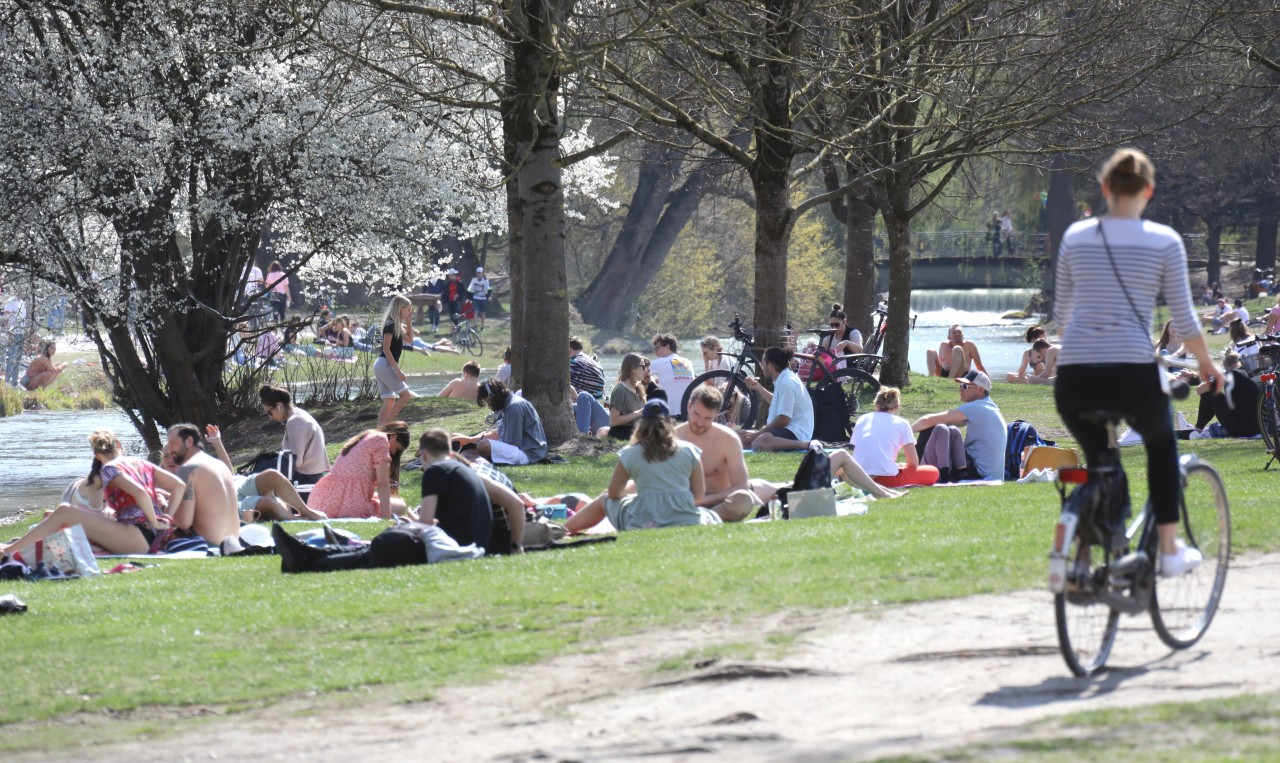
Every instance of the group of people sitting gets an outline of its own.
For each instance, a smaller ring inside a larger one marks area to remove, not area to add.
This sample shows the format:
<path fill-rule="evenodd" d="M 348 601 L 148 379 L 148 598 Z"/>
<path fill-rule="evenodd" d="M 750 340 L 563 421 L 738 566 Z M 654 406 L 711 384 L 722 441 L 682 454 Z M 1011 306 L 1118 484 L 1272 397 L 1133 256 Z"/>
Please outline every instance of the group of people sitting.
<path fill-rule="evenodd" d="M 204 434 L 193 424 L 176 424 L 167 431 L 160 465 L 125 454 L 118 438 L 111 431 L 97 430 L 88 437 L 93 457 L 89 474 L 68 486 L 57 508 L 15 541 L 0 545 L 0 554 L 29 546 L 68 525 L 82 524 L 89 541 L 110 554 L 160 553 L 174 536 L 200 536 L 211 546 L 231 555 L 240 549 L 238 538 L 242 521 L 297 518 L 322 519 L 327 515 L 313 492 L 310 504 L 301 497 L 298 487 L 319 484 L 330 467 L 322 428 L 309 413 L 292 404 L 292 395 L 284 389 L 268 385 L 261 388 L 258 395 L 265 414 L 285 427 L 282 447 L 295 456 L 292 479 L 274 468 L 249 475 L 235 475 L 217 426 L 209 426 Z M 211 456 L 202 445 L 206 440 L 216 453 Z"/>

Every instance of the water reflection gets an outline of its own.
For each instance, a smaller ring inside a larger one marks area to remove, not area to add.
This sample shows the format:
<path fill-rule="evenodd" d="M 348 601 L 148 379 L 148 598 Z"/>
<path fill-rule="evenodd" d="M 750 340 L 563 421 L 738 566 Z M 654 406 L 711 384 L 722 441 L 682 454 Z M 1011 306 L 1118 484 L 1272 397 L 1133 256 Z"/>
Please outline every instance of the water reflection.
<path fill-rule="evenodd" d="M 145 455 L 145 445 L 125 415 L 117 411 L 64 411 L 60 412 L 28 412 L 16 416 L 0 417 L 0 516 L 7 516 L 19 509 L 53 508 L 66 485 L 88 472 L 92 457 L 86 436 L 95 429 L 110 429 L 119 437 L 127 454 Z"/>

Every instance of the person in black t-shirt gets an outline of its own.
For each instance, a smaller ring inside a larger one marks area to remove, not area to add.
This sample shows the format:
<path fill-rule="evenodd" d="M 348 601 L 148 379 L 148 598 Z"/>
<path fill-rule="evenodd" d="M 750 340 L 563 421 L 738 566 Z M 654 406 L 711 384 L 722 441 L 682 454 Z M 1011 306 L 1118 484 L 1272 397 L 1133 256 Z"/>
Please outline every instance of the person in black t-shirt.
<path fill-rule="evenodd" d="M 378 356 L 372 367 L 383 404 L 377 421 L 381 425 L 397 420 L 400 412 L 412 396 L 407 384 L 405 375 L 399 364 L 405 346 L 412 348 L 414 333 L 411 320 L 413 310 L 411 302 L 403 295 L 397 294 L 392 297 L 383 318 L 382 336 L 378 348 Z"/>
<path fill-rule="evenodd" d="M 419 439 L 419 456 L 423 462 L 422 499 L 415 522 L 399 524 L 379 534 L 366 546 L 352 550 L 339 546 L 316 548 L 303 543 L 277 524 L 273 525 L 272 534 L 284 573 L 323 572 L 377 567 L 428 564 L 427 529 L 434 525 L 461 546 L 473 544 L 484 549 L 486 555 L 523 554 L 525 504 L 512 490 L 497 482 L 482 476 L 465 464 L 451 458 L 449 434 L 442 429 L 429 429 Z M 495 515 L 495 503 L 500 513 Z"/>
<path fill-rule="evenodd" d="M 434 522 L 461 545 L 474 543 L 485 548 L 487 553 L 505 553 L 507 549 L 491 549 L 490 545 L 493 525 L 493 509 L 484 483 L 476 472 L 460 462 L 449 458 L 450 449 L 448 434 L 440 430 L 428 430 L 420 440 L 420 455 L 423 466 L 421 500 L 418 512 L 420 522 L 427 524 Z M 433 433 L 439 433 L 439 438 L 433 437 Z"/>
<path fill-rule="evenodd" d="M 1196 389 L 1200 396 L 1195 429 L 1177 433 L 1180 439 L 1206 439 L 1224 437 L 1246 438 L 1258 436 L 1260 432 L 1258 418 L 1256 414 L 1261 390 L 1246 374 L 1239 370 L 1241 356 L 1229 350 L 1222 358 L 1223 368 L 1232 379 L 1232 398 L 1235 408 L 1228 406 L 1225 394 L 1214 391 L 1212 383 L 1200 383 Z"/>

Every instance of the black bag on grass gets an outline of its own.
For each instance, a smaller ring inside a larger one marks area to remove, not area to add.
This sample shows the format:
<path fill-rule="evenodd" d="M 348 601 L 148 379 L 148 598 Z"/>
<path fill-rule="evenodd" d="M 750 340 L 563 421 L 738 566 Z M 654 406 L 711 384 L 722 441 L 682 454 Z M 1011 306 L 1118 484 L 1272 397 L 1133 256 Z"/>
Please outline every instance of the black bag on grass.
<path fill-rule="evenodd" d="M 261 452 L 245 463 L 237 470 L 237 474 L 246 476 L 274 469 L 282 473 L 288 480 L 292 482 L 295 458 L 293 453 L 287 449 L 279 452 L 267 451 Z"/>
<path fill-rule="evenodd" d="M 792 485 L 788 488 L 780 488 L 775 496 L 780 501 L 783 519 L 789 518 L 788 493 L 792 491 L 799 492 L 831 487 L 832 477 L 830 458 L 820 445 L 811 446 L 805 453 L 794 477 Z M 769 507 L 766 505 L 761 507 L 756 517 L 768 516 Z"/>

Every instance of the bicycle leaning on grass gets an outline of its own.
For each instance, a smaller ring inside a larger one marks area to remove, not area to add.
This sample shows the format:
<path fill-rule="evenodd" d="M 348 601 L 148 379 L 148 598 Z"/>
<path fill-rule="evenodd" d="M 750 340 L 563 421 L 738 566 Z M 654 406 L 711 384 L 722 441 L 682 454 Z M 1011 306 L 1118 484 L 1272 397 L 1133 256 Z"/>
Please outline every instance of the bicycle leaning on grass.
<path fill-rule="evenodd" d="M 744 331 L 739 314 L 735 314 L 730 326 L 734 340 L 740 344 L 737 353 L 719 352 L 720 357 L 729 359 L 731 369 L 719 369 L 703 373 L 692 380 L 679 403 L 681 415 L 687 417 L 688 406 L 693 390 L 699 386 L 710 383 L 722 393 L 723 401 L 720 413 L 716 418 L 717 422 L 736 427 L 749 427 L 753 425 L 760 406 L 759 394 L 745 383 L 748 376 L 760 377 L 761 373 L 760 359 L 764 348 L 755 346 L 754 337 Z"/>
<path fill-rule="evenodd" d="M 464 319 L 458 314 L 453 314 L 453 325 L 450 335 L 451 343 L 462 352 L 478 356 L 483 355 L 483 344 L 479 334 L 469 319 Z"/>
<path fill-rule="evenodd" d="M 1208 628 L 1219 605 L 1228 569 L 1231 535 L 1229 507 L 1224 483 L 1212 466 L 1192 453 L 1180 456 L 1179 523 L 1187 546 L 1201 551 L 1201 565 L 1179 576 L 1158 578 L 1159 548 L 1154 512 L 1149 501 L 1131 522 L 1128 486 L 1116 441 L 1116 427 L 1125 416 L 1113 411 L 1099 410 L 1085 416 L 1108 430 L 1108 448 L 1098 462 L 1085 468 L 1060 469 L 1058 490 L 1062 506 L 1049 558 L 1049 587 L 1053 594 L 1059 649 L 1071 671 L 1080 677 L 1094 674 L 1105 665 L 1113 645 L 1120 615 L 1148 612 L 1159 638 L 1172 649 L 1185 649 L 1196 643 Z M 1185 384 L 1174 385 L 1174 396 L 1183 399 L 1189 391 Z M 1065 484 L 1077 485 L 1069 494 Z"/>

